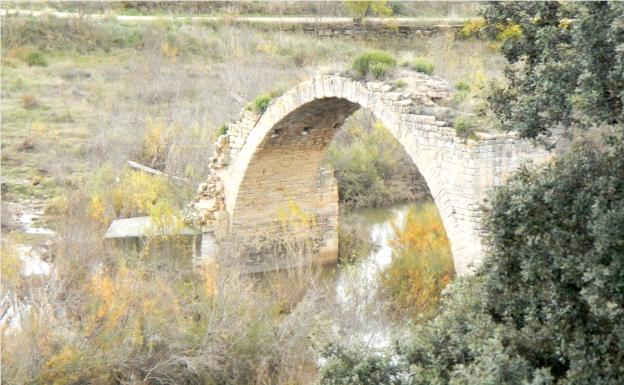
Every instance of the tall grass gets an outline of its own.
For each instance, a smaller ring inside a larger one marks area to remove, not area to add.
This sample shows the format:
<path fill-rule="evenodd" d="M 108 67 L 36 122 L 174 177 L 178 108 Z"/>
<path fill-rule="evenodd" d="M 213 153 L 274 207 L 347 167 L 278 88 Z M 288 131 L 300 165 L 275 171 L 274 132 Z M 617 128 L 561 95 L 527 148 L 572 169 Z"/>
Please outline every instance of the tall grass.
<path fill-rule="evenodd" d="M 9 17 L 3 18 L 2 47 L 7 49 L 26 46 L 34 46 L 46 51 L 60 49 L 81 52 L 103 51 L 107 52 L 114 48 L 137 46 L 143 37 L 145 26 L 123 26 L 114 22 L 102 22 L 98 23 L 83 19 L 67 18 L 58 18 L 49 16 L 44 18 L 24 17 Z"/>
<path fill-rule="evenodd" d="M 418 58 L 413 61 L 408 63 L 409 66 L 414 70 L 418 72 L 423 73 L 428 75 L 432 75 L 434 71 L 435 66 L 426 60 L 421 58 Z"/>

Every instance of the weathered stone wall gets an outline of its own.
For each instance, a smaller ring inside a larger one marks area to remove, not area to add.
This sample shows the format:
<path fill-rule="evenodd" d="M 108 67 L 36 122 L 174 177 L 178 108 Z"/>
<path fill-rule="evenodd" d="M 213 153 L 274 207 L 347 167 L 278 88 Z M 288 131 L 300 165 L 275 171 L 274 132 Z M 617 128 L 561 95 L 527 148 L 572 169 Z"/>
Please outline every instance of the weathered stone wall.
<path fill-rule="evenodd" d="M 437 78 L 415 73 L 409 76 L 408 84 L 399 91 L 392 85 L 379 82 L 362 82 L 338 75 L 320 76 L 304 82 L 274 101 L 262 116 L 245 111 L 240 121 L 232 125 L 227 136 L 218 138 L 209 182 L 200 187 L 200 193 L 191 210 L 204 231 L 214 233 L 217 239 L 234 234 L 239 239 L 252 239 L 278 226 L 278 213 L 293 204 L 315 217 L 318 228 L 327 243 L 337 247 L 336 234 L 338 207 L 335 183 L 323 183 L 320 169 L 324 152 L 345 119 L 360 107 L 367 108 L 383 123 L 403 147 L 423 176 L 436 203 L 450 240 L 457 274 L 470 274 L 483 258 L 482 229 L 482 206 L 488 191 L 524 161 L 545 159 L 548 153 L 508 134 L 495 135 L 477 133 L 477 140 L 459 138 L 447 122 L 427 111 L 436 111 L 438 103 L 449 100 L 453 92 L 446 82 Z"/>
<path fill-rule="evenodd" d="M 352 22 L 342 23 L 294 23 L 290 24 L 286 23 L 275 24 L 270 27 L 289 32 L 297 31 L 304 32 L 321 36 L 338 37 L 355 37 L 360 38 L 364 36 L 380 36 L 403 37 L 413 36 L 418 37 L 427 37 L 442 33 L 456 32 L 461 28 L 461 24 L 453 25 L 416 25 L 396 24 L 390 21 L 386 23 L 371 23 L 357 24 Z"/>

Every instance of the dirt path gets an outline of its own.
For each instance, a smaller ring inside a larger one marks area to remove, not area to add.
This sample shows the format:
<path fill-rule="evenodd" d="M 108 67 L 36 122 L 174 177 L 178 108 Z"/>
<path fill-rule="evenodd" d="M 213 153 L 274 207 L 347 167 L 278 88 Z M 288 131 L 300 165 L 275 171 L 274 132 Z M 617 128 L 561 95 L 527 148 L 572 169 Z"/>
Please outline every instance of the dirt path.
<path fill-rule="evenodd" d="M 212 21 L 220 21 L 224 20 L 251 23 L 278 24 L 346 24 L 353 23 L 353 19 L 346 17 L 336 17 L 286 16 L 282 17 L 268 16 L 187 16 L 123 15 L 90 14 L 82 16 L 97 20 L 102 19 L 113 19 L 122 22 L 149 22 L 167 20 Z M 461 25 L 465 22 L 474 18 L 425 18 L 403 17 L 392 17 L 384 18 L 370 17 L 365 19 L 367 23 L 377 24 L 390 23 L 397 25 L 416 26 L 428 26 L 437 25 L 452 26 Z M 52 12 L 21 10 L 14 10 L 0 9 L 0 16 L 14 15 L 40 17 L 47 14 L 55 16 L 59 18 L 77 18 L 81 16 L 79 13 L 65 12 Z"/>

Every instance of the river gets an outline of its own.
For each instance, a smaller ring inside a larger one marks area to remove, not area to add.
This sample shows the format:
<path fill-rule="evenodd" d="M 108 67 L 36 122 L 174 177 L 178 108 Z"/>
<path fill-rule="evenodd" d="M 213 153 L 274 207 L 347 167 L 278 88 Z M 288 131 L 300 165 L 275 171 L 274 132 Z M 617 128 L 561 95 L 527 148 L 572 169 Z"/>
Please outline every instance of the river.
<path fill-rule="evenodd" d="M 329 272 L 326 283 L 331 296 L 333 298 L 331 315 L 333 331 L 347 344 L 354 343 L 373 348 L 382 348 L 390 346 L 393 340 L 401 333 L 404 328 L 400 328 L 400 323 L 390 321 L 383 310 L 383 302 L 379 297 L 379 290 L 380 272 L 392 261 L 392 249 L 389 242 L 394 237 L 393 224 L 400 227 L 404 226 L 406 212 L 411 208 L 415 208 L 424 203 L 419 202 L 388 208 L 359 210 L 348 214 L 350 221 L 358 221 L 367 227 L 370 238 L 374 246 L 368 255 L 363 256 L 352 263 L 339 265 Z"/>

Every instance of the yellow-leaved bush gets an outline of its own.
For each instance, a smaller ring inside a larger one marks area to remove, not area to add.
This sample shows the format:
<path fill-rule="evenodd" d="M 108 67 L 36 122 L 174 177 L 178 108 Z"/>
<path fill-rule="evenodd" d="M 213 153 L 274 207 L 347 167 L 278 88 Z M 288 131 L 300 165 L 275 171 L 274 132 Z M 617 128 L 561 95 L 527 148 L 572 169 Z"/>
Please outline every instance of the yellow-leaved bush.
<path fill-rule="evenodd" d="M 52 385 L 69 385 L 84 382 L 86 372 L 90 375 L 93 370 L 89 367 L 88 358 L 76 348 L 71 345 L 64 345 L 44 363 L 41 369 L 40 376 L 38 379 L 40 383 L 44 383 Z"/>
<path fill-rule="evenodd" d="M 307 230 L 313 227 L 316 223 L 316 218 L 311 214 L 305 212 L 292 198 L 288 203 L 286 208 L 279 208 L 277 211 L 277 217 L 283 231 L 294 230 Z"/>
<path fill-rule="evenodd" d="M 521 26 L 517 24 L 511 23 L 506 24 L 508 25 L 496 25 L 499 32 L 496 36 L 496 40 L 500 42 L 504 42 L 509 39 L 520 39 L 523 35 Z"/>
<path fill-rule="evenodd" d="M 181 295 L 175 292 L 171 284 L 159 276 L 151 273 L 149 268 L 142 266 L 127 266 L 123 261 L 117 266 L 97 272 L 87 281 L 79 320 L 67 319 L 63 329 L 42 328 L 42 336 L 34 337 L 38 342 L 35 348 L 41 357 L 39 369 L 30 368 L 33 377 L 30 383 L 37 384 L 67 385 L 80 383 L 101 384 L 113 384 L 128 381 L 128 374 L 119 368 L 131 371 L 130 367 L 140 362 L 150 362 L 166 352 L 163 338 L 171 338 L 177 341 L 193 338 L 194 322 L 181 308 Z M 28 329 L 39 313 L 33 312 L 23 321 Z M 58 321 L 46 313 L 39 316 L 53 325 Z"/>
<path fill-rule="evenodd" d="M 94 337 L 108 349 L 126 347 L 130 346 L 134 349 L 152 349 L 150 345 L 157 341 L 157 335 L 175 335 L 180 332 L 176 330 L 183 324 L 183 317 L 179 303 L 179 299 L 169 284 L 157 276 L 151 276 L 140 268 L 129 268 L 122 263 L 114 273 L 100 272 L 93 276 L 88 287 L 89 297 L 84 325 L 84 335 Z"/>
<path fill-rule="evenodd" d="M 142 139 L 142 149 L 139 160 L 147 164 L 153 168 L 164 168 L 167 162 L 168 157 L 175 140 L 181 133 L 182 127 L 176 124 L 166 125 L 162 120 L 149 118 L 146 121 L 145 133 Z"/>
<path fill-rule="evenodd" d="M 409 315 L 415 320 L 424 320 L 435 314 L 440 298 L 442 289 L 454 278 L 454 267 L 450 249 L 450 244 L 435 205 L 431 203 L 427 203 L 417 208 L 411 208 L 407 211 L 404 226 L 393 225 L 395 237 L 391 243 L 393 254 L 392 263 L 381 273 L 381 285 L 383 293 L 387 298 L 391 309 L 401 315 Z"/>
<path fill-rule="evenodd" d="M 163 213 L 173 212 L 175 194 L 169 181 L 165 178 L 126 168 L 117 174 L 110 165 L 106 164 L 95 171 L 87 186 L 91 196 L 88 211 L 90 218 L 98 222 L 106 223 L 112 218 L 123 218 L 135 216 L 148 215 L 162 219 Z"/>
<path fill-rule="evenodd" d="M 18 245 L 21 240 L 13 233 L 5 234 L 2 235 L 4 238 L 0 248 L 1 252 L 0 264 L 1 268 L 1 280 L 0 280 L 2 291 L 7 298 L 15 294 L 17 289 L 23 284 L 23 278 L 21 274 L 23 266 L 23 263 L 19 255 Z"/>

